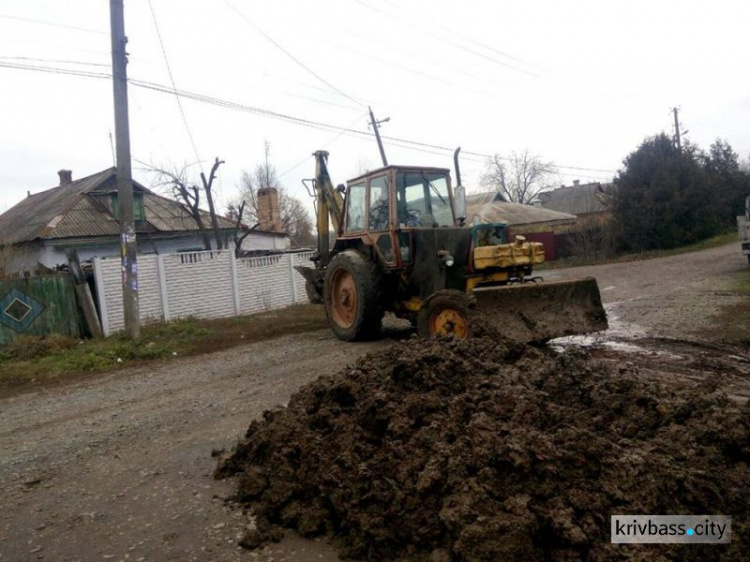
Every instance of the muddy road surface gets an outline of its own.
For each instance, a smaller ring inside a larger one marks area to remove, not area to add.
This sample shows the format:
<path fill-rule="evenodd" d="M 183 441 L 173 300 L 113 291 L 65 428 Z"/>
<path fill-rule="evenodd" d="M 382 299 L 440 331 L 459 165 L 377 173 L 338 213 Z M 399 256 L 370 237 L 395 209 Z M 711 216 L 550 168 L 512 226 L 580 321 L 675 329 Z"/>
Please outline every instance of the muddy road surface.
<path fill-rule="evenodd" d="M 234 481 L 216 481 L 210 476 L 216 464 L 211 450 L 232 447 L 264 410 L 286 402 L 300 386 L 341 367 L 367 352 L 389 347 L 391 339 L 355 344 L 341 343 L 325 330 L 235 348 L 217 353 L 129 369 L 0 399 L 0 562 L 21 560 L 236 561 L 337 561 L 337 551 L 322 541 L 307 541 L 289 532 L 283 541 L 264 550 L 246 551 L 236 545 L 247 525 L 247 517 L 223 501 L 234 489 Z M 731 314 L 747 305 L 750 276 L 747 265 L 735 244 L 711 250 L 654 260 L 543 272 L 546 278 L 592 275 L 597 277 L 613 328 L 606 335 L 556 342 L 560 346 L 584 346 L 600 358 L 635 364 L 644 375 L 679 385 L 693 385 L 710 378 L 740 402 L 750 397 L 750 360 L 747 353 L 748 314 Z"/>

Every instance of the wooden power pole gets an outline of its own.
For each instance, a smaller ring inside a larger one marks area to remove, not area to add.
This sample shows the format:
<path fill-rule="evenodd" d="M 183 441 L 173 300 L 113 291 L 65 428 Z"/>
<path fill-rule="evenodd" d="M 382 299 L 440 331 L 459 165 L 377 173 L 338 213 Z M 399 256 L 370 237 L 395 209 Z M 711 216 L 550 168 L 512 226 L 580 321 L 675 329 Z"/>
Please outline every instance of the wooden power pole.
<path fill-rule="evenodd" d="M 375 134 L 383 164 L 383 166 L 387 166 L 388 164 L 379 131 L 380 124 L 386 122 L 390 120 L 390 118 L 387 118 L 380 121 L 376 121 L 373 113 L 371 108 L 368 107 L 371 121 L 370 122 L 373 128 Z"/>
<path fill-rule="evenodd" d="M 681 151 L 681 138 L 679 124 L 679 120 L 678 116 L 679 108 L 676 107 L 672 109 L 674 116 L 675 136 L 675 140 L 678 151 Z"/>
<path fill-rule="evenodd" d="M 124 13 L 123 0 L 110 0 L 111 38 L 115 126 L 117 185 L 119 202 L 123 293 L 123 302 L 125 329 L 135 341 L 140 338 L 140 325 L 138 299 L 137 268 L 137 250 L 134 217 L 134 204 L 131 165 L 127 87 L 127 57 L 126 48 L 127 40 L 124 30 Z"/>

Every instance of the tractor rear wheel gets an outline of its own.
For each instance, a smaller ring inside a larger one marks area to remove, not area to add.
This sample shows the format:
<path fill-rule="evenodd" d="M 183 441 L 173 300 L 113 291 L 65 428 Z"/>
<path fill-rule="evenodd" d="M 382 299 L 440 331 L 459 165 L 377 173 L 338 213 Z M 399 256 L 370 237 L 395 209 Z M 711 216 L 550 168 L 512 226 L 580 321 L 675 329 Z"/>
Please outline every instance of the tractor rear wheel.
<path fill-rule="evenodd" d="M 334 256 L 326 270 L 324 290 L 324 301 L 326 313 L 332 329 L 338 338 L 347 341 L 372 338 L 379 332 L 383 316 L 383 306 L 381 300 L 381 278 L 376 265 L 359 252 L 354 250 L 346 250 Z"/>
<path fill-rule="evenodd" d="M 437 336 L 454 337 L 458 339 L 467 339 L 471 336 L 472 301 L 466 294 L 459 291 L 447 290 L 434 295 L 427 299 L 420 310 L 417 317 L 417 330 L 420 337 L 427 338 Z"/>

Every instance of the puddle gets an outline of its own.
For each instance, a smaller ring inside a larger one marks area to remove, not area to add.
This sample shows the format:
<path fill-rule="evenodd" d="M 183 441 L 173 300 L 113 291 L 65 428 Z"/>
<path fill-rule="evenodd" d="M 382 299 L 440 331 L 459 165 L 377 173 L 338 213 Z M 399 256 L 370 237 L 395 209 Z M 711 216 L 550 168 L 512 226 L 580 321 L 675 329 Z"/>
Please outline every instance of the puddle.
<path fill-rule="evenodd" d="M 614 304 L 605 305 L 608 319 L 609 329 L 605 331 L 590 334 L 564 337 L 550 340 L 549 345 L 558 352 L 562 352 L 572 347 L 579 347 L 591 349 L 606 349 L 628 353 L 667 357 L 675 359 L 683 359 L 683 356 L 666 351 L 651 349 L 641 346 L 636 343 L 638 339 L 646 337 L 647 333 L 645 329 L 635 324 L 622 322 L 615 313 L 616 309 Z"/>

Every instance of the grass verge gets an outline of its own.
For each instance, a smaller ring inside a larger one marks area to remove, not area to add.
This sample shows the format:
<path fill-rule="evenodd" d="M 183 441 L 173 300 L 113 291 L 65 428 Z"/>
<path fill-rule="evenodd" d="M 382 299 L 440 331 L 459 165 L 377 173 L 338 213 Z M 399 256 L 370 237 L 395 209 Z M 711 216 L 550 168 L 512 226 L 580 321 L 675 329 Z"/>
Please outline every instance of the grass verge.
<path fill-rule="evenodd" d="M 247 343 L 266 340 L 285 335 L 321 329 L 327 326 L 323 307 L 312 305 L 297 305 L 288 308 L 252 315 L 210 320 L 188 318 L 167 323 L 151 324 L 143 328 L 141 342 L 135 343 L 123 335 L 115 335 L 106 339 L 82 340 L 53 334 L 48 336 L 21 336 L 15 343 L 0 347 L 0 393 L 27 387 L 45 384 L 85 373 L 107 372 L 142 362 L 201 354 L 224 349 Z"/>
<path fill-rule="evenodd" d="M 535 270 L 553 269 L 591 265 L 637 261 L 657 258 L 688 253 L 722 246 L 733 242 L 737 243 L 739 252 L 739 243 L 736 230 L 730 232 L 712 237 L 690 245 L 664 250 L 653 250 L 636 253 L 630 253 L 608 258 L 592 259 L 570 258 L 547 262 L 535 268 Z"/>

